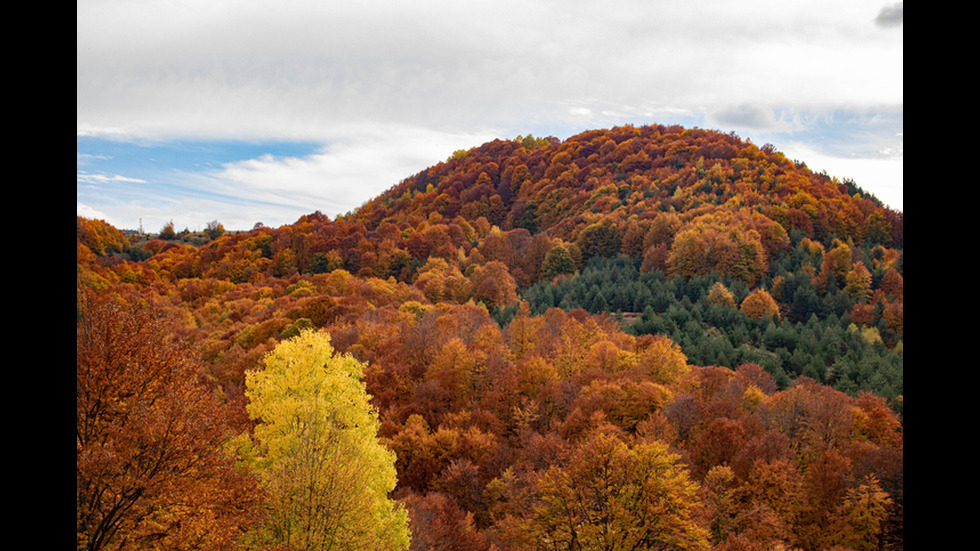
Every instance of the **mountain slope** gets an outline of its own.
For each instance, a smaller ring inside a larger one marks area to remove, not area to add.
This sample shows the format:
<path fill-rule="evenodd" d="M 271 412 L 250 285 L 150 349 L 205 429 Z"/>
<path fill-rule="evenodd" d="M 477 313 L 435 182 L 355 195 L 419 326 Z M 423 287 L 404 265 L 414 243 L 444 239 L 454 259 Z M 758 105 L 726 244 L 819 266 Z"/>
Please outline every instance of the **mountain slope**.
<path fill-rule="evenodd" d="M 328 332 L 334 348 L 365 363 L 363 381 L 381 420 L 380 437 L 397 456 L 398 486 L 394 496 L 408 506 L 420 542 L 466 541 L 469 549 L 521 549 L 526 535 L 548 529 L 548 519 L 527 514 L 549 499 L 546 474 L 585 473 L 599 450 L 628 465 L 632 454 L 670 458 L 659 466 L 702 485 L 699 493 L 675 488 L 704 524 L 715 549 L 864 547 L 883 531 L 891 548 L 901 548 L 903 488 L 903 218 L 858 189 L 726 133 L 650 125 L 592 131 L 564 140 L 527 137 L 483 144 L 409 177 L 356 211 L 333 220 L 316 211 L 289 225 L 231 234 L 139 241 L 100 221 L 78 218 L 77 291 L 126 296 L 169 316 L 174 335 L 188 339 L 207 364 L 209 379 L 244 417 L 245 375 L 281 342 L 311 328 Z M 567 491 L 581 491 L 590 481 L 572 477 Z M 772 500 L 772 483 L 786 500 Z"/>

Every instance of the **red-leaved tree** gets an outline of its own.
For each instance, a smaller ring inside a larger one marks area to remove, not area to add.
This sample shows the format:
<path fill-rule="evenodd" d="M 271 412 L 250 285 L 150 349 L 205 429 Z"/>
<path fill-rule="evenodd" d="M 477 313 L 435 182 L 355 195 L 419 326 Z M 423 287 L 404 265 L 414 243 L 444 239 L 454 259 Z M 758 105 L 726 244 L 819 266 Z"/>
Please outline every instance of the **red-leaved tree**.
<path fill-rule="evenodd" d="M 224 449 L 231 416 L 227 407 L 205 383 L 200 363 L 185 345 L 172 337 L 165 320 L 137 301 L 125 302 L 115 294 L 83 294 L 77 307 L 76 423 L 76 520 L 78 549 L 226 549 L 253 517 L 259 495 L 254 480 L 239 470 Z"/>

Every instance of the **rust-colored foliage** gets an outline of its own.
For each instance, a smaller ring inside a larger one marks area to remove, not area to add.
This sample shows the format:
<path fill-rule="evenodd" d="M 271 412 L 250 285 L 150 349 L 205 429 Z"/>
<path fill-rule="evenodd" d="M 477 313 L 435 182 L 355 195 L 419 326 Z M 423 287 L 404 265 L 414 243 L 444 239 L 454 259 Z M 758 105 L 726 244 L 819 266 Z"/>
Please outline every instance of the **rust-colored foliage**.
<path fill-rule="evenodd" d="M 484 537 L 474 526 L 473 514 L 459 507 L 453 499 L 441 493 L 429 493 L 423 496 L 416 494 L 410 495 L 403 500 L 409 512 L 409 527 L 412 534 L 411 550 L 425 551 L 431 549 L 443 549 L 447 551 L 479 551 L 490 548 Z"/>
<path fill-rule="evenodd" d="M 591 548 L 624 549 L 668 546 L 679 549 L 707 549 L 707 532 L 694 521 L 694 514 L 699 505 L 696 496 L 697 486 L 665 445 L 654 442 L 629 446 L 612 434 L 597 431 L 581 441 L 572 452 L 566 466 L 553 466 L 535 478 L 536 501 L 523 520 L 527 538 L 539 546 L 557 545 L 563 548 Z"/>
<path fill-rule="evenodd" d="M 259 513 L 257 484 L 248 476 L 237 470 L 223 448 L 234 414 L 205 382 L 205 368 L 184 344 L 174 340 L 165 320 L 155 317 L 143 305 L 123 301 L 114 295 L 85 295 L 78 305 L 76 391 L 76 492 L 78 548 L 82 549 L 141 548 L 150 544 L 173 549 L 225 549 Z"/>
<path fill-rule="evenodd" d="M 741 303 L 740 308 L 746 315 L 752 318 L 759 319 L 779 318 L 779 308 L 777 304 L 770 294 L 764 289 L 760 288 L 751 292 Z"/>
<path fill-rule="evenodd" d="M 105 256 L 110 253 L 118 253 L 124 251 L 129 245 L 129 240 L 118 230 L 103 220 L 86 219 L 82 217 L 77 217 L 77 239 L 80 244 L 96 255 Z"/>
<path fill-rule="evenodd" d="M 706 275 L 716 272 L 723 276 L 730 276 L 752 286 L 768 268 L 768 257 L 758 232 L 751 229 L 747 231 L 740 226 L 728 227 L 709 219 L 696 221 L 693 226 L 678 232 L 674 238 L 667 264 L 669 273 L 690 277 L 698 275 Z"/>
<path fill-rule="evenodd" d="M 899 513 L 903 502 L 903 430 L 900 418 L 884 399 L 865 393 L 850 395 L 801 376 L 789 379 L 772 368 L 805 346 L 803 338 L 779 339 L 786 351 L 764 352 L 755 338 L 723 326 L 726 319 L 759 319 L 749 325 L 781 329 L 832 312 L 850 317 L 859 335 L 898 350 L 903 335 L 902 214 L 887 210 L 848 186 L 729 133 L 660 125 L 583 132 L 567 139 L 520 137 L 458 151 L 446 160 L 403 180 L 353 213 L 331 219 L 317 211 L 283 227 L 224 233 L 201 244 L 179 239 L 132 241 L 101 221 L 78 220 L 78 296 L 130 294 L 170 317 L 152 333 L 116 331 L 107 343 L 126 348 L 131 359 L 118 372 L 155 360 L 152 350 L 203 359 L 171 362 L 173 370 L 194 374 L 151 387 L 180 408 L 193 443 L 177 437 L 163 446 L 177 460 L 194 449 L 209 495 L 171 468 L 168 482 L 126 475 L 122 464 L 138 465 L 166 416 L 153 410 L 103 440 L 123 447 L 110 453 L 79 444 L 79 533 L 96 534 L 100 508 L 82 489 L 90 480 L 114 480 L 107 495 L 130 496 L 127 484 L 144 488 L 126 517 L 105 521 L 135 541 L 164 526 L 166 548 L 207 547 L 189 534 L 208 533 L 208 543 L 225 542 L 261 508 L 246 478 L 237 478 L 207 427 L 217 430 L 240 413 L 245 374 L 281 341 L 310 327 L 328 331 L 335 349 L 365 363 L 363 381 L 380 420 L 379 437 L 397 454 L 397 495 L 408 507 L 416 548 L 520 549 L 534 539 L 565 537 L 555 521 L 561 496 L 597 497 L 596 460 L 628 470 L 649 464 L 674 477 L 671 488 L 692 514 L 677 519 L 691 537 L 671 540 L 672 547 L 730 549 L 859 548 L 882 537 L 901 540 Z M 543 281 L 553 290 L 588 271 L 589 259 L 626 254 L 642 276 L 656 276 L 692 303 L 717 343 L 730 340 L 726 358 L 746 357 L 738 368 L 691 364 L 695 353 L 660 332 L 672 323 L 686 341 L 693 328 L 661 303 L 634 301 L 632 314 L 660 322 L 655 334 L 634 334 L 606 313 L 530 303 L 528 288 Z M 851 383 L 830 357 L 809 372 Z M 130 376 L 112 378 L 79 381 L 109 390 L 135 383 Z M 583 525 L 627 527 L 629 518 L 596 519 L 579 510 Z M 224 393 L 226 404 L 197 384 L 199 369 Z M 636 488 L 635 471 L 611 473 L 622 488 Z M 79 370 L 97 355 L 79 338 Z M 136 407 L 129 397 L 110 400 L 117 407 Z M 210 408 L 204 424 L 196 400 Z M 634 516 L 653 523 L 651 508 Z M 608 492 L 595 506 L 616 501 Z"/>

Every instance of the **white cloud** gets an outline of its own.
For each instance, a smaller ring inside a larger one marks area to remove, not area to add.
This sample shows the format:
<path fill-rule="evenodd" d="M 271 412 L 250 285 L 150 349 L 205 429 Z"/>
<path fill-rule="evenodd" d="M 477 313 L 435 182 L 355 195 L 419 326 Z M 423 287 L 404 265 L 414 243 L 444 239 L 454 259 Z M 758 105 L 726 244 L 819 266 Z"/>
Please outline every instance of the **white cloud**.
<path fill-rule="evenodd" d="M 200 3 L 142 2 L 138 4 L 80 1 L 78 20 L 78 124 L 165 133 L 195 132 L 206 135 L 315 136 L 338 122 L 388 121 L 419 125 L 514 125 L 535 112 L 556 115 L 553 102 L 594 98 L 631 106 L 654 102 L 711 110 L 734 105 L 797 101 L 813 105 L 864 102 L 871 96 L 879 103 L 901 102 L 901 40 L 872 34 L 875 8 L 849 1 L 702 3 L 674 0 L 652 3 L 617 1 L 598 3 L 437 2 L 389 3 L 288 2 Z M 891 78 L 881 78 L 881 67 L 893 72 Z"/>
<path fill-rule="evenodd" d="M 76 208 L 77 216 L 81 216 L 90 219 L 105 220 L 108 218 L 106 214 L 99 210 L 83 203 L 77 203 Z"/>
<path fill-rule="evenodd" d="M 89 173 L 82 171 L 77 171 L 77 183 L 93 184 L 122 183 L 120 184 L 132 183 L 139 184 L 148 183 L 144 179 L 132 178 L 116 174 L 93 173 Z"/>
<path fill-rule="evenodd" d="M 841 0 L 715 2 L 611 0 L 605 2 L 486 0 L 471 2 L 428 0 L 412 2 L 305 0 L 232 2 L 80 0 L 77 5 L 77 130 L 80 135 L 136 140 L 249 140 L 323 143 L 324 151 L 305 157 L 256 158 L 192 177 L 202 184 L 295 208 L 349 210 L 398 181 L 445 158 L 452 150 L 474 146 L 493 137 L 574 132 L 626 123 L 687 121 L 714 128 L 796 132 L 795 139 L 808 127 L 784 114 L 884 107 L 902 109 L 902 28 L 883 28 L 874 23 L 882 4 Z"/>
<path fill-rule="evenodd" d="M 903 2 L 897 2 L 897 3 L 889 5 L 883 7 L 878 15 L 875 19 L 875 23 L 882 27 L 895 27 L 903 25 Z"/>
<path fill-rule="evenodd" d="M 771 131 L 787 131 L 792 130 L 792 124 L 785 121 L 778 121 L 775 114 L 771 108 L 755 105 L 744 104 L 726 107 L 708 114 L 706 120 L 709 126 L 736 130 L 745 129 L 752 131 L 758 130 Z"/>
<path fill-rule="evenodd" d="M 377 196 L 405 178 L 446 159 L 462 144 L 478 145 L 499 136 L 490 131 L 469 134 L 447 133 L 407 127 L 386 128 L 364 129 L 343 139 L 333 142 L 321 151 L 305 157 L 276 157 L 267 155 L 254 159 L 226 164 L 220 168 L 199 176 L 210 192 L 238 198 L 244 203 L 267 203 L 271 206 L 287 207 L 294 213 L 307 213 L 319 210 L 332 217 L 356 209 L 368 199 Z M 262 219 L 266 225 L 279 225 L 293 222 L 299 216 L 295 214 L 287 218 Z M 234 214 L 234 221 L 222 222 L 228 227 L 251 227 L 251 223 Z"/>

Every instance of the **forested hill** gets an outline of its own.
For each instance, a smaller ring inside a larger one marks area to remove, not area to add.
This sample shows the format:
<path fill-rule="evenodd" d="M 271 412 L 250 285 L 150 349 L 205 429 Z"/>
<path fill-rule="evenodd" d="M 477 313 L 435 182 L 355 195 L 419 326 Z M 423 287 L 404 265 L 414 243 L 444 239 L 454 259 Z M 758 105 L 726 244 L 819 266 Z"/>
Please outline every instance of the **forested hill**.
<path fill-rule="evenodd" d="M 201 234 L 126 235 L 102 221 L 78 218 L 77 296 L 116 294 L 151 306 L 206 364 L 209 380 L 243 413 L 245 379 L 279 344 L 312 328 L 329 333 L 333 347 L 365 363 L 364 382 L 380 417 L 379 436 L 397 455 L 398 497 L 418 526 L 478 549 L 533 549 L 525 538 L 548 531 L 522 512 L 535 502 L 552 451 L 557 469 L 588 459 L 584 446 L 607 445 L 609 435 L 635 450 L 643 442 L 667 446 L 701 489 L 684 497 L 703 533 L 684 548 L 864 548 L 872 542 L 900 548 L 902 504 L 903 310 L 903 213 L 887 208 L 853 183 L 818 173 L 774 150 L 721 132 L 654 125 L 590 131 L 565 139 L 522 137 L 461 150 L 335 220 L 315 211 L 286 226 L 231 233 L 214 224 Z M 785 500 L 776 502 L 771 484 L 780 485 Z"/>
<path fill-rule="evenodd" d="M 503 323 L 522 298 L 536 314 L 551 306 L 626 315 L 633 333 L 663 333 L 688 345 L 685 352 L 702 363 L 735 367 L 748 358 L 768 368 L 783 384 L 800 373 L 848 389 L 870 388 L 894 401 L 901 392 L 900 377 L 893 373 L 881 381 L 878 369 L 851 365 L 870 362 L 869 355 L 848 356 L 836 342 L 858 335 L 891 351 L 902 348 L 903 213 L 887 209 L 852 183 L 816 173 L 767 146 L 760 148 L 729 133 L 661 126 L 624 127 L 586 132 L 565 140 L 528 137 L 488 143 L 462 152 L 399 183 L 355 212 L 332 220 L 318 212 L 303 216 L 293 225 L 222 236 L 217 232 L 136 243 L 102 230 L 102 222 L 79 220 L 79 260 L 90 252 L 106 256 L 97 269 L 79 276 L 100 281 L 175 286 L 189 299 L 227 285 L 313 285 L 317 275 L 341 270 L 368 286 L 373 278 L 423 303 L 482 304 Z M 736 320 L 705 319 L 714 282 L 739 306 L 754 290 L 773 300 L 778 323 L 767 338 Z M 329 308 L 317 317 L 318 325 L 344 310 Z M 827 336 L 828 324 L 846 332 Z M 621 254 L 627 265 L 610 265 Z"/>
<path fill-rule="evenodd" d="M 542 231 L 572 241 L 585 226 L 598 221 L 613 222 L 622 233 L 633 216 L 639 222 L 655 218 L 661 212 L 682 214 L 686 222 L 708 213 L 754 211 L 781 225 L 786 234 L 795 229 L 820 242 L 832 237 L 859 242 L 868 239 L 881 243 L 902 246 L 902 214 L 883 208 L 881 203 L 848 181 L 841 182 L 826 175 L 813 173 L 802 163 L 789 160 L 770 145 L 758 147 L 731 134 L 672 126 L 623 127 L 581 133 L 562 142 L 552 138 L 519 137 L 512 141 L 497 140 L 469 150 L 457 152 L 447 161 L 414 175 L 362 207 L 355 217 L 373 230 L 386 221 L 402 222 L 414 215 L 426 218 L 434 211 L 444 217 L 474 220 L 482 216 L 505 231 L 523 227 L 533 234 Z"/>

